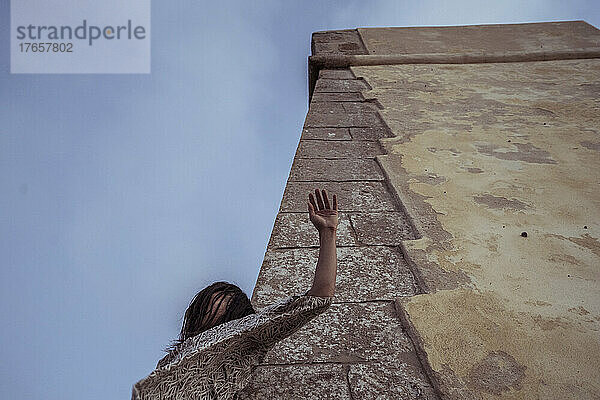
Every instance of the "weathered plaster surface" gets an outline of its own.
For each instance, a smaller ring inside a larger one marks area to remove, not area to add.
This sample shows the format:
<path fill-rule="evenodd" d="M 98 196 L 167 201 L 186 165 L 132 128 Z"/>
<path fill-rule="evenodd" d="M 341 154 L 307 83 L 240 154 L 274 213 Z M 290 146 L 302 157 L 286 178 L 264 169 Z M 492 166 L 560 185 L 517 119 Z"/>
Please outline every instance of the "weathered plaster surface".
<path fill-rule="evenodd" d="M 412 216 L 422 238 L 401 243 L 408 260 L 419 269 L 421 283 L 429 293 L 403 299 L 404 312 L 447 398 L 525 399 L 530 398 L 585 399 L 600 397 L 600 158 L 600 59 L 519 63 L 439 65 L 410 65 L 351 67 L 356 76 L 364 78 L 373 89 L 362 93 L 366 99 L 377 99 L 384 108 L 379 112 L 396 137 L 380 139 L 388 154 L 376 156 L 387 178 Z"/>

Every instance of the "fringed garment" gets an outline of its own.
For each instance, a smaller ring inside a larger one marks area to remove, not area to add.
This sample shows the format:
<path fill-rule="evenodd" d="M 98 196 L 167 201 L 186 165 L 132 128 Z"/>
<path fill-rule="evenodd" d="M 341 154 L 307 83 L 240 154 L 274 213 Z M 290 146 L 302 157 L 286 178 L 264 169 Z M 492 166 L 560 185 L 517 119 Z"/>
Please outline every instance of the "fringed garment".
<path fill-rule="evenodd" d="M 236 394 L 248 384 L 253 370 L 264 358 L 269 350 L 279 341 L 291 335 L 312 319 L 327 309 L 331 304 L 333 297 L 321 297 L 304 294 L 291 296 L 250 315 L 218 325 L 184 341 L 157 363 L 157 368 L 148 376 L 134 384 L 132 391 L 132 400 L 209 399 L 227 400 L 237 398 Z"/>

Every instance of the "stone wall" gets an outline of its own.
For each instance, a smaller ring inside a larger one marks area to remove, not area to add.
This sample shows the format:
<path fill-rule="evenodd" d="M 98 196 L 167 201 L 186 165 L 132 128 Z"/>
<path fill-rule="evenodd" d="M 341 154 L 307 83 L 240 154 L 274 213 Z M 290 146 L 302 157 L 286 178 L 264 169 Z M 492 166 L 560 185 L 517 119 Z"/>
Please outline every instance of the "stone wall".
<path fill-rule="evenodd" d="M 332 307 L 276 347 L 256 370 L 254 382 L 243 392 L 243 398 L 297 399 L 435 399 L 599 398 L 597 363 L 600 346 L 599 208 L 599 115 L 600 31 L 583 21 L 453 27 L 373 28 L 313 33 L 313 55 L 309 59 L 309 110 L 252 299 L 257 308 L 310 289 L 318 254 L 318 236 L 307 215 L 307 195 L 317 187 L 338 195 L 339 210 L 337 290 Z"/>
<path fill-rule="evenodd" d="M 377 103 L 364 101 L 361 91 L 369 88 L 363 80 L 356 79 L 349 69 L 320 71 L 283 197 L 252 298 L 253 303 L 258 309 L 293 294 L 302 294 L 311 287 L 318 256 L 318 234 L 308 218 L 307 204 L 308 194 L 316 188 L 325 188 L 328 193 L 337 195 L 340 214 L 337 242 L 338 271 L 336 293 L 332 306 L 294 335 L 279 343 L 256 370 L 253 382 L 243 392 L 244 398 L 293 399 L 366 399 L 370 398 L 435 399 L 435 394 L 422 368 L 412 343 L 404 331 L 395 306 L 395 299 L 402 296 L 411 296 L 420 292 L 413 275 L 398 247 L 401 241 L 414 238 L 415 233 L 399 202 L 389 190 L 375 156 L 384 154 L 378 140 L 390 135 L 389 130 L 379 116 Z"/>

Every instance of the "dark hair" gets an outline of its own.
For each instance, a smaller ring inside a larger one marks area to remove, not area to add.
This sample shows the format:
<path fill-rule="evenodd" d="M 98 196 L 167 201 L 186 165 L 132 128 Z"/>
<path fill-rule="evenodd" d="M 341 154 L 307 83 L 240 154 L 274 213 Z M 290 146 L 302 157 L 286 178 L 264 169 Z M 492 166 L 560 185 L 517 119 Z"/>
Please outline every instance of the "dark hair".
<path fill-rule="evenodd" d="M 180 334 L 165 351 L 169 352 L 173 350 L 187 339 L 196 335 L 217 325 L 255 313 L 255 311 L 247 295 L 236 285 L 223 281 L 219 281 L 214 283 L 197 293 L 186 310 Z M 214 321 L 213 320 L 218 309 L 223 301 L 227 301 L 227 309 L 221 316 Z M 210 300 L 215 293 L 214 299 Z M 206 322 L 204 320 L 207 315 Z"/>

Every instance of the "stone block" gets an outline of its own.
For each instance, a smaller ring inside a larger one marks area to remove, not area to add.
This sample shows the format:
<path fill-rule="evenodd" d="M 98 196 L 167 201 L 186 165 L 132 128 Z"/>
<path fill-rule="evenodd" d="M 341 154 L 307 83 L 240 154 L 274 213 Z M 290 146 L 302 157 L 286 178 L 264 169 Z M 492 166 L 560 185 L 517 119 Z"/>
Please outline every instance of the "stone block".
<path fill-rule="evenodd" d="M 311 47 L 313 55 L 322 54 L 344 54 L 348 55 L 359 54 L 367 54 L 367 52 L 357 30 L 353 29 L 353 30 L 318 32 L 313 33 Z"/>
<path fill-rule="evenodd" d="M 406 215 L 402 212 L 381 212 L 377 213 L 354 213 L 350 216 L 355 232 L 360 243 L 366 245 L 398 245 L 404 240 L 412 240 L 416 239 Z"/>
<path fill-rule="evenodd" d="M 409 362 L 385 362 L 354 364 L 349 366 L 348 378 L 353 399 L 362 399 L 385 400 L 389 399 L 408 400 L 437 400 L 438 398 L 435 393 L 428 380 L 421 371 L 420 365 Z"/>
<path fill-rule="evenodd" d="M 308 114 L 342 114 L 347 113 L 346 109 L 343 107 L 344 102 L 312 102 L 309 106 Z"/>
<path fill-rule="evenodd" d="M 315 188 L 325 189 L 331 202 L 333 193 L 337 195 L 338 207 L 339 212 L 348 211 L 396 211 L 397 208 L 390 194 L 383 183 L 375 181 L 357 182 L 292 182 L 288 182 L 284 192 L 280 210 L 282 212 L 307 212 L 308 193 L 314 193 Z"/>
<path fill-rule="evenodd" d="M 317 43 L 329 43 L 344 42 L 353 41 L 360 42 L 360 38 L 356 29 L 349 29 L 347 30 L 338 30 L 322 31 L 314 32 L 312 36 L 312 40 Z"/>
<path fill-rule="evenodd" d="M 292 248 L 279 249 L 272 247 L 266 251 L 254 291 L 252 295 L 252 303 L 255 309 L 260 309 L 285 298 L 292 295 L 302 294 L 309 290 L 313 282 L 319 248 L 314 247 Z M 337 247 L 337 251 L 339 255 L 341 247 Z"/>
<path fill-rule="evenodd" d="M 319 79 L 356 79 L 353 73 L 348 69 L 321 69 L 319 72 Z"/>
<path fill-rule="evenodd" d="M 404 296 L 411 296 L 415 294 L 415 285 L 413 276 L 399 250 L 386 246 L 365 246 L 361 247 L 337 247 L 338 266 L 337 271 L 335 301 L 344 302 L 361 302 L 377 300 L 392 300 L 397 297 Z M 291 295 L 304 293 L 311 287 L 318 258 L 318 248 L 292 248 L 290 249 L 271 249 L 266 252 L 260 271 L 260 275 L 253 296 L 253 305 L 259 309 L 272 303 Z"/>
<path fill-rule="evenodd" d="M 295 158 L 290 172 L 289 181 L 351 181 L 368 180 L 379 181 L 384 179 L 380 168 L 374 159 L 311 159 Z"/>
<path fill-rule="evenodd" d="M 317 102 L 344 102 L 348 101 L 352 102 L 363 101 L 364 99 L 361 93 L 357 92 L 351 92 L 347 93 L 313 93 L 311 100 L 311 104 Z"/>
<path fill-rule="evenodd" d="M 315 54 L 331 54 L 340 55 L 338 54 L 353 55 L 364 54 L 364 50 L 361 44 L 354 41 L 347 41 L 345 42 L 316 43 L 314 47 L 315 51 Z"/>
<path fill-rule="evenodd" d="M 397 316 L 392 302 L 368 302 L 364 303 L 334 303 L 325 311 L 317 316 L 302 327 L 299 331 L 277 343 L 267 354 L 264 360 L 265 364 L 282 363 L 300 363 L 333 362 L 356 363 L 383 360 L 393 363 L 399 363 L 410 354 L 414 354 L 412 343 L 403 331 L 400 320 Z"/>
<path fill-rule="evenodd" d="M 350 399 L 349 395 L 344 366 L 340 364 L 316 364 L 312 365 L 283 365 L 267 366 L 259 365 L 254 371 L 250 382 L 238 395 L 238 400 L 254 400 L 259 399 L 280 400 L 297 400 Z"/>
<path fill-rule="evenodd" d="M 302 130 L 301 140 L 331 140 L 348 141 L 352 139 L 349 133 L 349 128 L 306 128 Z"/>
<path fill-rule="evenodd" d="M 315 43 L 313 46 L 313 50 L 315 54 L 335 54 L 338 50 L 338 48 L 337 43 L 328 43 L 324 42 L 326 43 Z"/>
<path fill-rule="evenodd" d="M 309 219 L 308 211 L 301 213 L 279 213 L 276 218 L 268 247 L 269 249 L 285 247 L 319 247 L 319 238 L 317 230 Z M 340 213 L 338 218 L 339 220 L 336 242 L 338 246 L 352 246 L 356 245 L 348 217 L 345 213 Z"/>
<path fill-rule="evenodd" d="M 380 110 L 378 108 L 374 103 L 366 102 L 362 102 L 338 102 L 342 107 L 346 113 L 351 114 L 376 113 Z"/>
<path fill-rule="evenodd" d="M 359 92 L 371 89 L 364 80 L 356 79 L 349 80 L 331 79 L 318 79 L 315 88 L 315 93 L 327 93 L 350 92 Z"/>
<path fill-rule="evenodd" d="M 309 112 L 306 118 L 304 126 L 308 127 L 378 127 L 382 126 L 381 120 L 377 113 L 372 112 L 357 114 L 337 113 L 321 113 Z"/>
<path fill-rule="evenodd" d="M 297 149 L 295 157 L 302 158 L 326 158 L 330 159 L 335 158 L 374 158 L 376 155 L 383 154 L 383 151 L 377 142 L 363 141 L 352 142 L 352 141 L 345 142 L 337 141 L 307 140 L 301 140 Z"/>
<path fill-rule="evenodd" d="M 399 249 L 383 246 L 364 246 L 360 247 L 340 247 L 337 252 L 338 264 L 338 271 L 336 281 L 336 298 L 340 301 L 358 301 L 389 300 L 403 296 L 411 296 L 416 294 L 416 284 L 412 273 Z"/>
<path fill-rule="evenodd" d="M 386 127 L 362 128 L 357 128 L 353 127 L 348 130 L 350 130 L 350 134 L 353 140 L 377 140 L 383 138 L 390 137 L 390 133 Z"/>
<path fill-rule="evenodd" d="M 363 101 L 359 102 L 347 102 L 332 101 L 328 102 L 312 102 L 309 106 L 309 113 L 317 113 L 338 114 L 342 113 L 351 114 L 377 113 L 379 110 L 376 105 L 372 103 Z"/>

